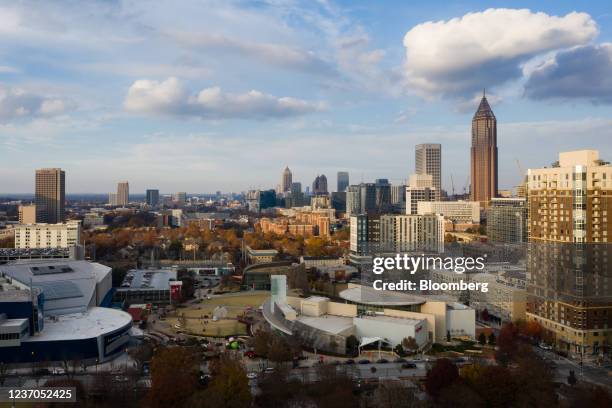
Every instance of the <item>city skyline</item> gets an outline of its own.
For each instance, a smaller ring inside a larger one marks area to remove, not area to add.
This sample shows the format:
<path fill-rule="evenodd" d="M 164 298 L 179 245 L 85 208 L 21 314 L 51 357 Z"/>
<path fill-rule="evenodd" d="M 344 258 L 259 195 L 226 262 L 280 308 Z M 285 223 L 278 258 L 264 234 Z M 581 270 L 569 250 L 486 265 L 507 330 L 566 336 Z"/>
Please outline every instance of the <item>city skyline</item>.
<path fill-rule="evenodd" d="M 482 2 L 451 3 L 441 11 L 419 4 L 322 2 L 222 2 L 211 9 L 210 4 L 186 2 L 172 10 L 166 2 L 152 5 L 92 2 L 75 9 L 56 4 L 31 6 L 27 1 L 19 4 L 0 3 L 4 52 L 0 53 L 0 172 L 4 177 L 0 193 L 33 192 L 32 167 L 61 167 L 69 176 L 65 185 L 69 193 L 105 193 L 113 190 L 117 180 L 128 179 L 134 192 L 154 188 L 169 192 L 245 191 L 252 188 L 275 188 L 281 167 L 288 163 L 295 179 L 307 185 L 318 174 L 326 174 L 331 187 L 338 170 L 348 170 L 354 182 L 387 178 L 395 184 L 406 180 L 414 167 L 413 146 L 423 143 L 443 144 L 443 188 L 449 191 L 451 175 L 459 192 L 469 175 L 470 120 L 484 86 L 498 118 L 499 189 L 514 187 L 520 179 L 515 160 L 525 169 L 539 167 L 554 158 L 558 150 L 599 149 L 603 157 L 612 157 L 612 109 L 612 87 L 606 74 L 612 66 L 612 33 L 608 7 L 603 1 L 586 4 L 544 3 L 528 11 L 528 2 L 501 4 L 491 10 Z M 241 32 L 229 29 L 241 20 Z M 91 37 L 91 29 L 107 35 Z M 260 162 L 268 154 L 278 159 Z M 524 148 L 534 142 L 540 149 Z"/>

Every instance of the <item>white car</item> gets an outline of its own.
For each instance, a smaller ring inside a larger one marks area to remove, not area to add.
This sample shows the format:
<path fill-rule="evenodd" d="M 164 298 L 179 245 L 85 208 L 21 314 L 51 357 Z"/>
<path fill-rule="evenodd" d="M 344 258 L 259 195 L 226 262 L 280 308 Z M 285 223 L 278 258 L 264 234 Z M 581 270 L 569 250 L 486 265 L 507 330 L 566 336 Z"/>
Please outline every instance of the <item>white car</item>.
<path fill-rule="evenodd" d="M 255 379 L 257 378 L 257 374 L 253 372 L 249 372 L 251 373 L 247 373 L 247 378 L 250 379 Z"/>
<path fill-rule="evenodd" d="M 553 348 L 552 346 L 545 343 L 540 343 L 539 346 L 541 349 L 546 350 L 552 350 Z"/>

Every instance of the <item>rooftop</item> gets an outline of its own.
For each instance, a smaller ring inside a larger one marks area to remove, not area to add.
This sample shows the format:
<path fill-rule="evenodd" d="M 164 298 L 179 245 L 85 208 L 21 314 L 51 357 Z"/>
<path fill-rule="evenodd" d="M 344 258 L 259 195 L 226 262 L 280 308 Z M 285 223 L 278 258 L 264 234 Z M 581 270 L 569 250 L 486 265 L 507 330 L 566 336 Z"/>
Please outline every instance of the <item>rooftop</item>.
<path fill-rule="evenodd" d="M 324 315 L 319 317 L 301 316 L 298 317 L 298 321 L 304 324 L 329 333 L 337 334 L 353 327 L 353 318 L 349 317 L 344 317 L 332 315 Z"/>
<path fill-rule="evenodd" d="M 390 291 L 382 291 L 376 290 L 369 286 L 361 285 L 356 285 L 340 292 L 339 295 L 341 298 L 350 302 L 373 305 L 390 306 L 402 306 L 422 304 L 426 302 L 425 298 L 400 292 Z"/>
<path fill-rule="evenodd" d="M 128 271 L 121 285 L 117 290 L 119 291 L 136 290 L 169 290 L 169 282 L 172 280 L 176 280 L 177 276 L 176 271 L 163 269 L 154 270 L 154 269 L 141 270 L 133 269 Z"/>
<path fill-rule="evenodd" d="M 100 335 L 120 329 L 131 324 L 132 319 L 129 314 L 119 310 L 107 308 L 95 307 L 89 309 L 85 312 L 61 315 L 54 318 L 46 318 L 44 328 L 38 335 L 30 337 L 25 340 L 34 342 L 45 341 L 72 340 L 94 338 Z"/>
<path fill-rule="evenodd" d="M 381 315 L 370 316 L 368 315 L 364 315 L 359 317 L 363 319 L 372 320 L 383 321 L 397 324 L 401 324 L 411 326 L 417 325 L 426 319 L 417 319 L 397 317 Z"/>

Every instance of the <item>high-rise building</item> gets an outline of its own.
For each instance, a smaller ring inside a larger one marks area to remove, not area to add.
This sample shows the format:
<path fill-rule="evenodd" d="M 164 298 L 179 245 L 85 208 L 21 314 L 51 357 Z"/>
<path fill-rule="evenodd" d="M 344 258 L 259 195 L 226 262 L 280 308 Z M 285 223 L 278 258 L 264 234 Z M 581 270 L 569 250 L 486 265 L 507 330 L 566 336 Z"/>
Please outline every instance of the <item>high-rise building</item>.
<path fill-rule="evenodd" d="M 118 206 L 118 202 L 117 193 L 109 193 L 108 196 L 108 205 L 113 206 Z"/>
<path fill-rule="evenodd" d="M 612 341 L 612 304 L 610 300 L 610 289 L 612 282 L 612 223 L 609 218 L 612 213 L 612 165 L 599 160 L 598 152 L 593 150 L 560 153 L 558 162 L 547 168 L 529 169 L 527 186 L 529 245 L 527 268 L 527 319 L 540 323 L 553 339 L 557 348 L 575 356 L 602 356 L 609 348 Z"/>
<path fill-rule="evenodd" d="M 380 250 L 394 252 L 418 251 L 439 252 L 444 252 L 444 237 L 445 233 L 444 220 L 443 216 L 437 214 L 415 215 L 395 215 L 389 214 L 380 216 Z"/>
<path fill-rule="evenodd" d="M 491 199 L 497 196 L 498 184 L 498 159 L 496 118 L 483 92 L 483 96 L 477 110 L 473 117 L 472 122 L 471 153 L 471 187 L 470 189 L 471 201 L 479 201 L 482 207 L 487 207 Z"/>
<path fill-rule="evenodd" d="M 155 189 L 147 189 L 146 192 L 146 203 L 150 206 L 155 207 L 159 202 L 159 190 Z"/>
<path fill-rule="evenodd" d="M 186 203 L 187 201 L 187 193 L 185 192 L 176 192 L 174 196 L 174 201 L 180 203 Z"/>
<path fill-rule="evenodd" d="M 406 200 L 406 185 L 401 184 L 399 185 L 391 185 L 391 204 L 395 210 L 405 214 Z"/>
<path fill-rule="evenodd" d="M 302 193 L 302 186 L 301 182 L 292 182 L 291 185 L 291 192 L 294 193 Z"/>
<path fill-rule="evenodd" d="M 441 144 L 426 143 L 428 144 L 420 144 L 415 146 L 415 174 L 427 174 L 432 176 L 433 186 L 441 192 Z"/>
<path fill-rule="evenodd" d="M 357 215 L 361 214 L 361 198 L 360 193 L 361 189 L 360 186 L 353 185 L 347 187 L 346 196 L 346 214 L 348 218 L 353 215 Z"/>
<path fill-rule="evenodd" d="M 487 232 L 488 240 L 492 242 L 511 243 L 523 243 L 527 242 L 528 235 L 527 216 L 528 215 L 526 198 L 493 198 L 489 207 L 486 212 L 487 216 Z"/>
<path fill-rule="evenodd" d="M 376 185 L 373 183 L 360 183 L 360 210 L 362 213 L 371 214 L 377 212 L 376 193 Z"/>
<path fill-rule="evenodd" d="M 327 194 L 328 192 L 327 183 L 327 179 L 325 175 L 321 175 L 316 177 L 313 183 L 312 189 L 312 193 L 315 195 L 320 194 Z"/>
<path fill-rule="evenodd" d="M 280 189 L 280 193 L 283 193 L 288 192 L 291 190 L 292 182 L 292 174 L 290 170 L 287 166 L 283 171 L 281 179 Z"/>
<path fill-rule="evenodd" d="M 20 224 L 32 224 L 36 223 L 36 205 L 20 205 L 18 209 L 18 216 Z"/>
<path fill-rule="evenodd" d="M 46 168 L 36 170 L 35 190 L 36 222 L 54 224 L 63 222 L 65 219 L 65 172 L 59 168 Z"/>
<path fill-rule="evenodd" d="M 426 174 L 412 174 L 409 179 L 409 184 L 406 188 L 405 198 L 406 202 L 406 214 L 416 215 L 418 212 L 418 202 L 425 201 L 438 201 L 440 196 L 440 191 L 433 186 L 433 176 Z"/>
<path fill-rule="evenodd" d="M 349 173 L 345 171 L 339 171 L 337 174 L 337 191 L 340 192 L 344 192 L 349 185 Z"/>
<path fill-rule="evenodd" d="M 388 179 L 378 179 L 375 181 L 376 189 L 376 207 L 382 214 L 391 210 L 391 186 L 388 181 Z"/>
<path fill-rule="evenodd" d="M 117 186 L 117 205 L 120 206 L 127 206 L 129 202 L 129 183 L 126 181 L 122 182 L 119 182 Z"/>

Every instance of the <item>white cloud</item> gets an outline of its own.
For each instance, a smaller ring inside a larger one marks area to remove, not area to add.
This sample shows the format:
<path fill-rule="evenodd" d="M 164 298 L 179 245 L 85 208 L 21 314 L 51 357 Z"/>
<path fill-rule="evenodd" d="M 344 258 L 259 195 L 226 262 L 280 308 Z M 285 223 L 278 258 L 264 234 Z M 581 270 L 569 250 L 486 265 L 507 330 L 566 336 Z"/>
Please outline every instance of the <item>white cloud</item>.
<path fill-rule="evenodd" d="M 598 35 L 598 27 L 594 20 L 586 13 L 573 12 L 561 17 L 549 15 L 541 12 L 535 13 L 527 9 L 489 9 L 482 12 L 469 13 L 459 18 L 454 18 L 448 21 L 426 22 L 413 27 L 404 37 L 404 44 L 406 51 L 405 72 L 407 84 L 412 90 L 425 96 L 440 95 L 464 96 L 471 94 L 476 90 L 501 84 L 521 76 L 521 65 L 536 55 L 554 50 L 587 43 Z"/>
<path fill-rule="evenodd" d="M 0 85 L 0 122 L 8 122 L 14 120 L 45 116 L 47 117 L 61 115 L 74 108 L 73 103 L 65 99 L 52 96 L 40 95 L 21 88 L 13 87 L 8 87 Z"/>
<path fill-rule="evenodd" d="M 239 118 L 245 119 L 250 118 L 260 119 L 274 117 L 286 117 L 310 113 L 324 109 L 325 105 L 321 103 L 313 103 L 290 97 L 277 97 L 254 90 L 241 94 L 223 93 L 220 87 L 213 87 L 204 89 L 194 95 L 175 77 L 171 77 L 163 81 L 145 80 L 136 80 L 129 89 L 123 105 L 129 111 L 135 112 L 193 116 L 210 119 Z"/>

